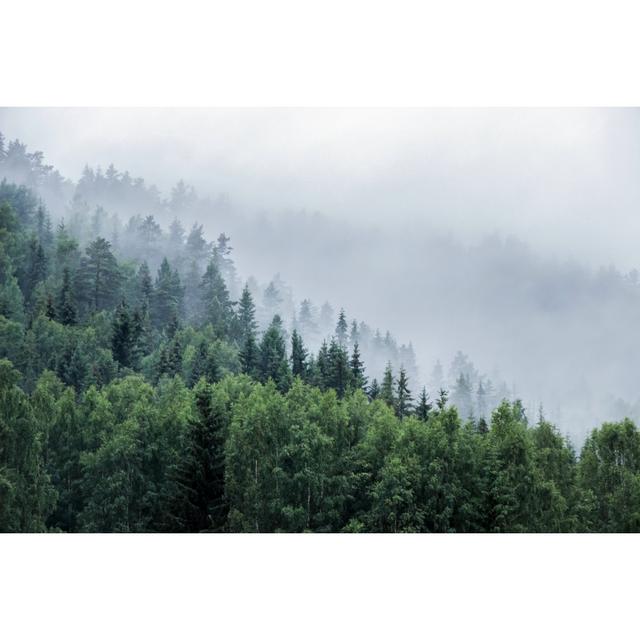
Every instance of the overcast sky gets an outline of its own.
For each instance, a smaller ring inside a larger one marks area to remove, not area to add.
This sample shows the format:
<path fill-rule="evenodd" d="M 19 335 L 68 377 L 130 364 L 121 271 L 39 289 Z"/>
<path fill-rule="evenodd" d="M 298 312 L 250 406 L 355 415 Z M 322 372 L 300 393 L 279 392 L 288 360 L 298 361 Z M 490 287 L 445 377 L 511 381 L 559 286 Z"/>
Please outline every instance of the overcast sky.
<path fill-rule="evenodd" d="M 637 110 L 611 109 L 446 109 L 197 109 L 189 110 L 151 109 L 1 109 L 0 131 L 45 152 L 46 158 L 68 176 L 76 179 L 85 163 L 106 165 L 111 162 L 167 190 L 180 176 L 197 187 L 201 193 L 226 192 L 237 206 L 247 211 L 303 209 L 361 223 L 370 221 L 379 225 L 420 222 L 455 231 L 459 237 L 495 232 L 512 233 L 539 248 L 597 263 L 615 262 L 625 269 L 637 265 L 637 236 L 640 231 L 640 142 Z"/>

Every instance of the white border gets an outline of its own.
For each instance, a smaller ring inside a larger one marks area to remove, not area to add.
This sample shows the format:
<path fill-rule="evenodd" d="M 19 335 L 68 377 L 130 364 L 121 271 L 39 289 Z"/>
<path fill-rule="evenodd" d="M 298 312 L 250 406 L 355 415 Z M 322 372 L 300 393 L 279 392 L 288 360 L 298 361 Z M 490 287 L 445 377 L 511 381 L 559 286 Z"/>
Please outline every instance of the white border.
<path fill-rule="evenodd" d="M 235 2 L 41 1 L 20 0 L 4 4 L 0 10 L 0 101 L 1 105 L 200 106 L 587 106 L 640 104 L 638 20 L 633 2 L 496 1 L 396 2 L 304 1 Z M 482 638 L 621 637 L 636 629 L 637 536 L 49 536 L 0 536 L 0 628 L 5 638 L 115 638 L 272 637 L 276 638 L 461 637 Z"/>

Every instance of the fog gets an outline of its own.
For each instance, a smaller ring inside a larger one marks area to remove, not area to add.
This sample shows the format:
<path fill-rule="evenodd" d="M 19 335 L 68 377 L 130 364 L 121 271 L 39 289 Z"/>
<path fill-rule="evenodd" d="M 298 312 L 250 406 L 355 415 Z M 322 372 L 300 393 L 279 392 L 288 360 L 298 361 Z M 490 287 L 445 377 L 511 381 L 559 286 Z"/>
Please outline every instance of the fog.
<path fill-rule="evenodd" d="M 495 372 L 534 412 L 539 404 L 577 443 L 602 420 L 637 414 L 638 391 L 635 380 L 640 351 L 636 333 L 640 316 L 640 293 L 635 275 L 637 238 L 640 234 L 640 112 L 621 109 L 192 109 L 0 109 L 0 132 L 44 152 L 46 161 L 75 182 L 87 164 L 105 169 L 109 164 L 156 185 L 167 198 L 178 179 L 194 186 L 199 196 L 211 198 L 209 205 L 183 209 L 184 226 L 198 218 L 212 240 L 223 231 L 231 236 L 238 275 L 265 283 L 279 273 L 297 302 L 310 297 L 318 307 L 326 300 L 352 317 L 393 332 L 400 342 L 411 342 L 416 350 L 419 382 L 429 384 L 432 366 L 440 358 L 446 371 L 456 351 L 464 351 L 482 372 Z M 135 208 L 106 203 L 105 208 L 125 220 Z M 48 201 L 57 216 L 66 215 L 63 202 Z"/>

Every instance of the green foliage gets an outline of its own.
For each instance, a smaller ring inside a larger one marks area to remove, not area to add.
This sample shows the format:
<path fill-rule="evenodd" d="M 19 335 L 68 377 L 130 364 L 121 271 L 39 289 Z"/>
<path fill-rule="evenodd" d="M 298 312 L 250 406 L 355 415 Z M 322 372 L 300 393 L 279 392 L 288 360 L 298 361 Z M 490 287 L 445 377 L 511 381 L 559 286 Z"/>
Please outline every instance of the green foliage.
<path fill-rule="evenodd" d="M 166 236 L 152 216 L 131 218 L 125 238 L 94 238 L 111 224 L 105 211 L 87 209 L 81 195 L 104 181 L 128 190 L 126 177 L 111 167 L 105 175 L 86 170 L 71 208 L 71 225 L 59 224 L 54 237 L 48 215 L 28 188 L 0 184 L 0 513 L 0 531 L 196 532 L 201 531 L 557 532 L 572 531 L 640 531 L 640 434 L 633 422 L 608 423 L 591 433 L 578 458 L 569 443 L 544 418 L 531 427 L 521 402 L 503 402 L 496 408 L 490 381 L 476 376 L 462 353 L 454 361 L 451 407 L 446 389 L 440 388 L 433 404 L 424 388 L 414 402 L 410 383 L 416 378 L 411 347 L 398 347 L 392 338 L 353 321 L 349 333 L 345 311 L 341 309 L 333 338 L 313 354 L 307 346 L 334 329 L 333 310 L 325 303 L 317 323 L 311 301 L 303 300 L 287 354 L 288 337 L 279 314 L 261 335 L 257 334 L 256 310 L 249 284 L 240 293 L 227 235 L 221 234 L 213 249 L 196 224 L 187 236 L 177 221 Z M 388 361 L 380 385 L 374 377 L 369 388 L 359 344 L 368 334 L 384 355 L 370 369 L 377 372 Z M 277 279 L 267 286 L 259 316 L 289 308 L 286 290 Z M 195 196 L 183 183 L 176 188 L 167 207 L 178 212 Z M 125 246 L 135 246 L 135 256 L 120 253 Z M 441 386 L 441 372 L 434 377 L 433 392 Z M 158 271 L 154 283 L 146 260 Z M 164 247 L 171 261 L 157 252 Z M 84 258 L 77 247 L 87 245 Z"/>

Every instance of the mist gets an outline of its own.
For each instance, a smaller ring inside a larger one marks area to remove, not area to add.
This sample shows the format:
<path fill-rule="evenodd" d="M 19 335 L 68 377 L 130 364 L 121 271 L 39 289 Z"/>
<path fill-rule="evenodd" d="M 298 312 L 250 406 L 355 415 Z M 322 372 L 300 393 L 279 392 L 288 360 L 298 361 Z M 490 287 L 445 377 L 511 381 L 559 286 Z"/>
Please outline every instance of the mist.
<path fill-rule="evenodd" d="M 465 352 L 478 369 L 500 380 L 535 413 L 540 405 L 577 444 L 600 422 L 638 414 L 639 394 L 634 380 L 640 349 L 635 333 L 640 317 L 640 294 L 636 275 L 640 162 L 639 111 L 619 109 L 1 109 L 0 130 L 8 139 L 18 138 L 33 151 L 37 149 L 66 178 L 76 182 L 87 165 L 105 170 L 110 164 L 157 187 L 165 198 L 180 179 L 193 186 L 201 201 L 180 211 L 185 226 L 199 220 L 210 240 L 222 232 L 230 235 L 239 279 L 255 278 L 264 286 L 278 274 L 291 291 L 294 307 L 307 297 L 319 308 L 324 301 L 373 327 L 392 331 L 400 342 L 414 345 L 418 369 L 413 386 L 431 383 L 431 370 L 438 359 L 446 372 L 457 351 Z M 94 202 L 122 219 L 153 213 L 165 226 L 171 222 L 159 211 L 137 211 L 134 203 Z M 42 195 L 57 218 L 68 215 L 67 200 Z"/>

